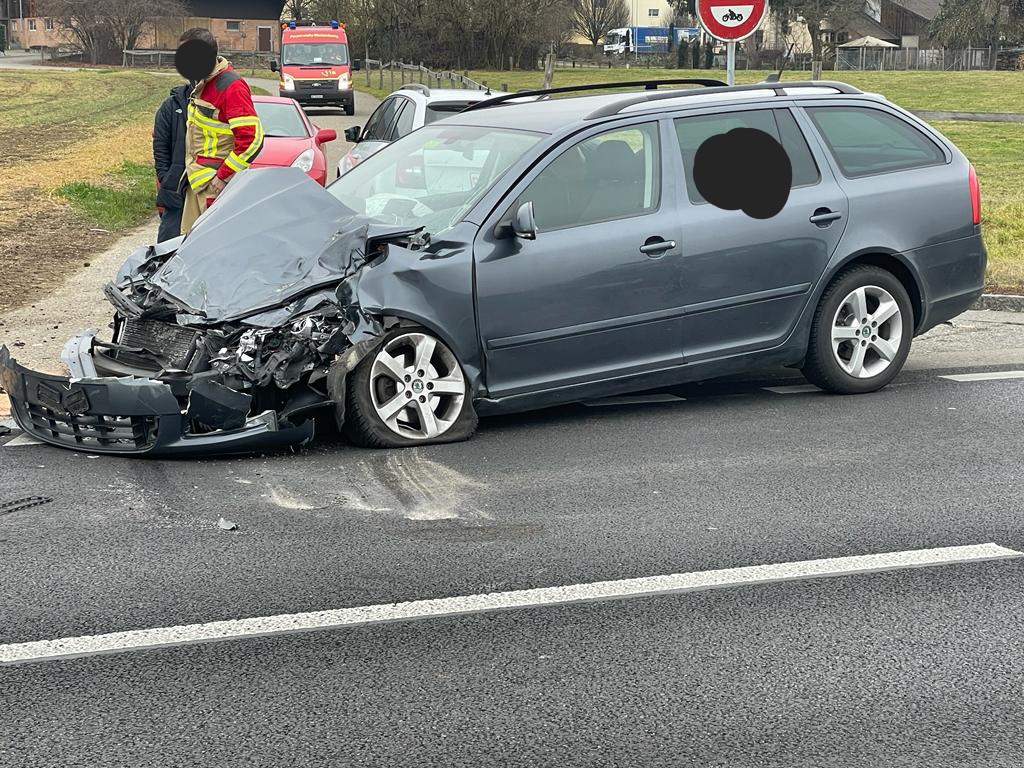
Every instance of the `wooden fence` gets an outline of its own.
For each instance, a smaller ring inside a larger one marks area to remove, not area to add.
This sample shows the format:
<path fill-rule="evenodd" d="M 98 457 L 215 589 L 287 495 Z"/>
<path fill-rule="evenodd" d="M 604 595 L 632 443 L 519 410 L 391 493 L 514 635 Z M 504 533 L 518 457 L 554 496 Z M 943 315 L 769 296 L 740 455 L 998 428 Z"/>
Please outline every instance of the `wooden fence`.
<path fill-rule="evenodd" d="M 488 90 L 490 86 L 486 81 L 479 82 L 469 77 L 468 71 L 458 72 L 450 70 L 431 70 L 422 64 L 412 64 L 394 60 L 386 62 L 367 58 L 364 62 L 365 83 L 367 87 L 376 87 L 381 90 L 393 91 L 409 83 L 419 83 L 429 87 L 444 88 L 457 88 L 477 90 Z M 500 89 L 507 91 L 507 84 Z"/>

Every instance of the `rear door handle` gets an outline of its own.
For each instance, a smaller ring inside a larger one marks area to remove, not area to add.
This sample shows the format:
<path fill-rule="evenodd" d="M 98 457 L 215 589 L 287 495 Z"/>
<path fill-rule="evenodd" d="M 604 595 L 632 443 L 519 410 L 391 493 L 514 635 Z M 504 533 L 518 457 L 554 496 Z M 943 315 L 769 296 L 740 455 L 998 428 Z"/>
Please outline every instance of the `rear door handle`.
<path fill-rule="evenodd" d="M 834 212 L 827 208 L 818 208 L 809 219 L 810 222 L 820 226 L 828 226 L 831 222 L 842 218 L 843 214 L 839 212 Z"/>
<path fill-rule="evenodd" d="M 639 248 L 640 252 L 649 255 L 654 255 L 663 253 L 676 247 L 675 241 L 668 240 L 668 241 L 657 238 L 650 238 L 644 245 Z"/>

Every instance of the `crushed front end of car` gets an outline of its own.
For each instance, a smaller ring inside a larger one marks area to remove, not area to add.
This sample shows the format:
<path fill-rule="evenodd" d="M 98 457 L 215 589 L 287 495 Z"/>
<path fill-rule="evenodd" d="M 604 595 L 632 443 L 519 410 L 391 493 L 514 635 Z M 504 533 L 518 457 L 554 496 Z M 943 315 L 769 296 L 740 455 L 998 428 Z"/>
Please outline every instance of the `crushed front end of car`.
<path fill-rule="evenodd" d="M 68 342 L 61 357 L 72 374 L 66 377 L 37 372 L 20 365 L 5 347 L 0 347 L 0 385 L 9 395 L 15 420 L 22 429 L 44 442 L 96 453 L 165 455 L 234 453 L 269 450 L 306 443 L 314 436 L 316 413 L 335 404 L 345 376 L 378 342 L 392 320 L 364 314 L 357 300 L 358 274 L 363 267 L 384 255 L 391 244 L 414 246 L 416 231 L 382 228 L 348 208 L 293 168 L 243 171 L 187 236 L 133 253 L 104 292 L 115 310 L 110 342 L 101 340 L 96 331 L 83 331 Z"/>

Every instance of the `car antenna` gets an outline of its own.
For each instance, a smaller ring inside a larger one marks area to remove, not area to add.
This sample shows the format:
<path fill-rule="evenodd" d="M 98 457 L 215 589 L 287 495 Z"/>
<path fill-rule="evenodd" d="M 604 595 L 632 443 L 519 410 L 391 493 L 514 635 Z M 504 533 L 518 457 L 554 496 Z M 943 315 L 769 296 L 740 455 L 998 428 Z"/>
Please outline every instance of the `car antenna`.
<path fill-rule="evenodd" d="M 795 43 L 791 43 L 786 55 L 783 60 L 778 72 L 770 74 L 767 76 L 764 82 L 769 83 L 776 83 L 781 81 L 781 77 L 794 47 Z"/>

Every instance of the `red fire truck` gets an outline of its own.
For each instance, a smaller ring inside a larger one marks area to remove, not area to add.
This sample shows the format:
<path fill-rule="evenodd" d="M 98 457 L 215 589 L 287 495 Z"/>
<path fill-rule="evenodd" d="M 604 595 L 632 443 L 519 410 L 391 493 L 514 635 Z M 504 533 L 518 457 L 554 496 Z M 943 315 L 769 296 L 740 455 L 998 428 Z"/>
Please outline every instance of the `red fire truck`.
<path fill-rule="evenodd" d="M 348 115 L 354 114 L 355 108 L 352 84 L 352 68 L 346 31 L 344 25 L 335 20 L 325 23 L 293 20 L 282 24 L 281 43 L 282 58 L 271 62 L 271 70 L 279 73 L 279 96 L 296 99 L 300 104 L 314 106 L 342 106 Z"/>

